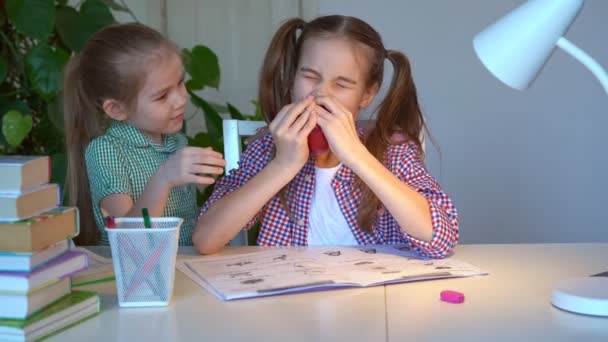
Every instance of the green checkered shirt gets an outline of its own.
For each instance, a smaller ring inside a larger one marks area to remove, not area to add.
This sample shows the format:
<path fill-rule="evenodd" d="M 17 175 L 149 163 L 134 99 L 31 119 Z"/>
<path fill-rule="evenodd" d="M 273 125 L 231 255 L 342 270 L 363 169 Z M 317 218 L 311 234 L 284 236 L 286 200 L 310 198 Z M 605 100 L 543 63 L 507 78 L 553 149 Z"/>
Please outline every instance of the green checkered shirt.
<path fill-rule="evenodd" d="M 186 137 L 180 133 L 169 135 L 163 135 L 163 145 L 159 144 L 152 141 L 136 128 L 121 122 L 113 121 L 105 134 L 92 140 L 86 150 L 85 156 L 96 223 L 101 232 L 101 243 L 107 245 L 108 241 L 99 204 L 104 197 L 113 194 L 129 194 L 134 202 L 141 196 L 149 179 L 170 156 L 179 149 L 187 145 Z M 196 201 L 196 186 L 192 184 L 173 188 L 170 193 L 163 214 L 165 216 L 184 218 L 179 238 L 179 245 L 192 245 L 192 232 L 198 213 Z"/>

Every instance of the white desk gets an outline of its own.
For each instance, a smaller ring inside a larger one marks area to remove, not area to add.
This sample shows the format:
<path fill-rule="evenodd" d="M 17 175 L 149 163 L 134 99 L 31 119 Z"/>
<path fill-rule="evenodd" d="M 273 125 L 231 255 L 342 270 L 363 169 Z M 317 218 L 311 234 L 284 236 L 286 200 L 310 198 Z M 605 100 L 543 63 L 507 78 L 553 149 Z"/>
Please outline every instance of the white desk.
<path fill-rule="evenodd" d="M 599 244 L 490 245 L 464 245 L 457 248 L 455 257 L 489 271 L 491 275 L 483 277 L 452 279 L 387 286 L 388 337 L 392 341 L 398 341 L 407 336 L 414 340 L 458 341 L 471 340 L 494 341 L 608 341 L 608 318 L 582 316 L 562 311 L 550 305 L 552 286 L 560 279 L 595 274 L 608 270 L 608 244 Z M 445 289 L 453 289 L 464 293 L 466 298 L 464 304 L 450 304 L 439 301 L 439 293 Z"/>
<path fill-rule="evenodd" d="M 587 275 L 608 270 L 608 244 L 520 245 L 462 245 L 456 248 L 455 257 L 490 271 L 491 276 L 421 282 L 368 288 L 325 291 L 222 302 L 177 271 L 173 300 L 167 308 L 118 308 L 114 282 L 86 287 L 101 293 L 102 311 L 100 315 L 51 338 L 50 341 L 188 341 L 192 340 L 301 341 L 363 341 L 444 340 L 449 337 L 452 341 L 471 340 L 551 340 L 608 341 L 608 318 L 584 317 L 560 311 L 549 304 L 552 283 L 561 278 Z M 439 302 L 439 292 L 444 289 L 452 289 L 465 292 L 466 302 L 458 305 Z M 254 251 L 258 247 L 229 247 L 223 253 Z M 101 254 L 108 253 L 107 249 L 91 248 Z M 179 251 L 193 253 L 192 248 Z"/>
<path fill-rule="evenodd" d="M 102 308 L 100 315 L 53 337 L 49 341 L 72 341 L 76 342 L 111 341 L 145 342 L 152 341 L 338 341 L 386 341 L 385 306 L 385 287 L 318 292 L 223 302 L 190 280 L 187 276 L 176 270 L 175 286 L 172 301 L 167 308 L 122 308 L 118 306 L 114 282 L 78 288 L 97 291 L 101 294 Z M 229 247 L 223 253 L 227 254 L 254 250 L 259 247 Z M 109 247 L 104 249 L 90 248 L 101 255 L 109 256 Z M 193 248 L 183 248 L 180 253 L 193 254 Z"/>

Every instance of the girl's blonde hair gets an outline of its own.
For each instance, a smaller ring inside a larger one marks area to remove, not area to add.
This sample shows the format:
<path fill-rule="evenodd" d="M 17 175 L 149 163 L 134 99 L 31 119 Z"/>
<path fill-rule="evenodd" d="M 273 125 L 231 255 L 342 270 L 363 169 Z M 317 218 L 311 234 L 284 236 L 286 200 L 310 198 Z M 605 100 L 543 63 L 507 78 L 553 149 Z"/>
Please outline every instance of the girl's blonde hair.
<path fill-rule="evenodd" d="M 389 145 L 395 143 L 391 137 L 401 135 L 414 142 L 422 153 L 420 137 L 425 125 L 423 116 L 418 101 L 416 89 L 413 80 L 409 61 L 403 53 L 392 50 L 386 50 L 378 32 L 365 22 L 355 17 L 331 15 L 319 17 L 309 22 L 296 18 L 287 21 L 276 32 L 267 51 L 260 74 L 259 91 L 259 102 L 267 122 L 272 121 L 280 109 L 292 101 L 291 91 L 303 44 L 307 39 L 333 37 L 345 38 L 368 47 L 372 52 L 369 61 L 367 80 L 367 87 L 382 85 L 385 58 L 392 63 L 394 71 L 389 90 L 378 109 L 375 126 L 365 138 L 365 146 L 380 162 L 384 162 L 384 153 Z M 362 230 L 372 233 L 374 216 L 381 202 L 366 184 L 357 178 L 356 188 L 362 190 L 362 195 L 358 213 L 358 223 Z M 284 207 L 289 214 L 289 208 L 285 199 L 285 189 L 279 194 Z"/>
<path fill-rule="evenodd" d="M 75 239 L 78 244 L 94 245 L 99 241 L 100 235 L 94 219 L 93 208 L 84 156 L 85 151 L 91 140 L 104 132 L 109 120 L 104 113 L 102 106 L 105 100 L 110 99 L 118 101 L 131 110 L 135 108 L 137 96 L 145 81 L 145 77 L 151 61 L 164 56 L 169 52 L 179 53 L 177 47 L 161 34 L 153 29 L 140 24 L 131 23 L 111 26 L 96 32 L 87 42 L 82 51 L 73 56 L 66 67 L 64 79 L 64 121 L 66 138 L 67 166 L 66 186 L 70 205 L 79 207 L 81 228 L 80 235 Z"/>

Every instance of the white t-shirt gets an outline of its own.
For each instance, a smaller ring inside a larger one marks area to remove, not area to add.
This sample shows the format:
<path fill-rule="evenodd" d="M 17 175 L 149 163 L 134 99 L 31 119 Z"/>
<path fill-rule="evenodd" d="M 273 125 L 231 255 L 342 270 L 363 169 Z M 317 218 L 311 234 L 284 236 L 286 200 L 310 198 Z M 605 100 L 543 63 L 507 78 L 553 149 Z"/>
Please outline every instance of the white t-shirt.
<path fill-rule="evenodd" d="M 331 185 L 331 181 L 341 165 L 331 168 L 321 168 L 315 167 L 315 184 L 309 216 L 309 222 L 307 240 L 309 246 L 322 245 L 357 245 L 358 243 L 342 213 L 333 189 Z"/>

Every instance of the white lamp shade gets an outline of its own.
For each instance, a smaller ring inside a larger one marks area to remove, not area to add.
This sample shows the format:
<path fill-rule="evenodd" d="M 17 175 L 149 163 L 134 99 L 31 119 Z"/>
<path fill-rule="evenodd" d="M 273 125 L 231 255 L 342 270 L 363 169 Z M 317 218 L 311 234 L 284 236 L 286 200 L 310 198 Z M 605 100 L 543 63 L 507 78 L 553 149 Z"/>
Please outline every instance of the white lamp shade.
<path fill-rule="evenodd" d="M 475 36 L 473 43 L 477 55 L 487 69 L 504 83 L 513 88 L 520 90 L 526 89 L 535 78 L 553 51 L 559 38 L 564 35 L 580 10 L 584 0 L 530 0 L 514 10 Z"/>

